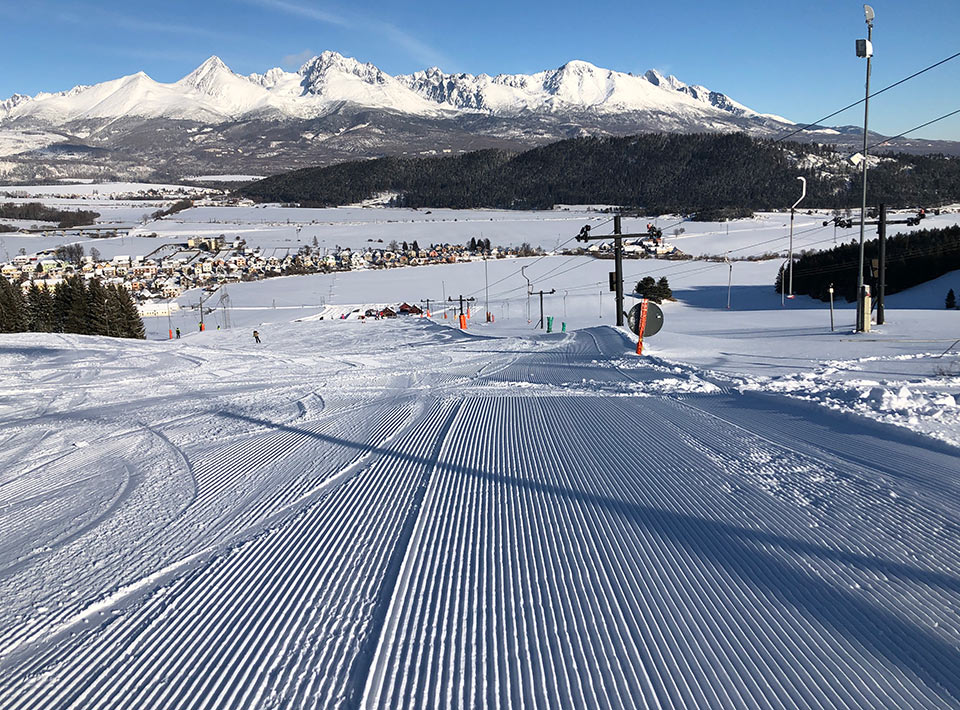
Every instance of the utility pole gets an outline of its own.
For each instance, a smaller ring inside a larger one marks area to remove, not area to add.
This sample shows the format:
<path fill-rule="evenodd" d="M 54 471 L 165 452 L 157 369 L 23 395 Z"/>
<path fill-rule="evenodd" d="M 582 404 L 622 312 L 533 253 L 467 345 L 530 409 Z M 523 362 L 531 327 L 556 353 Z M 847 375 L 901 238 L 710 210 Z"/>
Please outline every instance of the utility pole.
<path fill-rule="evenodd" d="M 476 301 L 474 297 L 465 298 L 462 294 L 458 296 L 459 304 L 459 315 L 464 315 L 464 302 L 471 302 Z M 455 302 L 455 300 L 452 296 L 447 298 L 447 302 Z"/>
<path fill-rule="evenodd" d="M 426 304 L 426 310 L 429 315 L 430 312 L 430 305 L 431 301 L 436 303 L 436 299 L 432 299 L 426 298 L 428 299 L 421 299 L 420 302 Z"/>
<path fill-rule="evenodd" d="M 806 181 L 804 177 L 798 177 L 802 184 L 802 193 L 799 199 L 791 206 L 790 217 L 789 258 L 789 294 L 788 298 L 794 298 L 793 287 L 793 238 L 795 207 L 804 199 L 806 192 Z"/>
<path fill-rule="evenodd" d="M 866 72 L 864 126 L 863 130 L 862 175 L 862 196 L 860 228 L 857 293 L 857 332 L 864 332 L 870 314 L 864 314 L 864 234 L 867 212 L 866 208 L 867 202 L 868 124 L 871 69 L 871 64 L 873 52 L 872 45 L 872 36 L 873 22 L 875 15 L 873 8 L 869 5 L 864 5 L 865 19 L 868 29 L 868 36 L 866 40 L 857 40 L 856 47 L 858 57 L 863 57 L 867 58 Z"/>
<path fill-rule="evenodd" d="M 555 289 L 551 289 L 550 291 L 545 291 L 541 290 L 536 292 L 532 292 L 531 296 L 532 295 L 539 295 L 540 307 L 540 320 L 537 326 L 538 328 L 543 329 L 544 327 L 544 317 L 543 298 L 544 294 L 551 294 L 555 293 Z"/>
<path fill-rule="evenodd" d="M 884 324 L 885 316 L 886 257 L 886 230 L 889 225 L 902 224 L 909 226 L 917 226 L 926 216 L 926 210 L 922 207 L 916 215 L 902 220 L 888 220 L 886 206 L 882 203 L 879 207 L 878 221 L 861 222 L 861 231 L 868 225 L 878 225 L 878 246 L 879 252 L 877 262 L 878 273 L 877 324 Z M 870 323 L 870 313 L 860 306 L 865 294 L 865 288 L 861 288 L 859 294 L 857 312 L 857 332 L 863 332 Z M 862 287 L 863 274 L 861 270 L 859 283 Z"/>
<path fill-rule="evenodd" d="M 733 265 L 725 255 L 725 261 L 728 265 L 729 269 L 728 276 L 728 295 L 726 308 L 729 310 L 731 307 L 731 301 L 732 279 L 732 273 Z"/>
<path fill-rule="evenodd" d="M 830 314 L 831 332 L 835 331 L 834 330 L 834 287 L 832 282 L 831 282 L 828 289 L 830 302 Z"/>
<path fill-rule="evenodd" d="M 617 326 L 622 327 L 624 323 L 623 300 L 624 300 L 623 289 L 623 280 L 622 257 L 623 253 L 621 231 L 621 216 L 617 214 L 614 218 L 615 250 L 615 266 L 617 318 Z"/>
<path fill-rule="evenodd" d="M 488 269 L 487 258 L 484 258 L 485 291 L 485 321 L 490 322 L 489 298 L 488 283 Z M 482 238 L 482 232 L 481 235 Z"/>
<path fill-rule="evenodd" d="M 886 261 L 886 229 L 887 221 L 886 204 L 881 204 L 879 210 L 878 236 L 879 260 L 879 282 L 877 298 L 877 325 L 883 325 L 885 318 L 885 283 Z"/>
<path fill-rule="evenodd" d="M 532 293 L 532 284 L 529 278 L 525 274 L 525 269 L 529 267 L 524 265 L 521 269 L 521 273 L 523 277 L 527 282 L 527 291 L 526 310 L 526 314 L 528 325 L 531 321 L 530 312 L 530 296 Z"/>
<path fill-rule="evenodd" d="M 203 298 L 202 291 L 199 297 L 199 301 L 198 305 L 200 313 L 200 322 L 199 326 L 201 332 L 205 330 L 204 315 L 204 303 L 212 297 L 216 291 L 209 293 L 206 298 Z M 274 303 L 274 309 L 275 307 L 275 301 Z"/>
<path fill-rule="evenodd" d="M 567 315 L 566 299 L 567 297 L 568 291 L 564 289 L 563 296 L 563 305 L 564 319 L 566 319 Z"/>
<path fill-rule="evenodd" d="M 614 218 L 614 235 L 615 272 L 611 274 L 612 278 L 611 289 L 616 292 L 617 325 L 622 327 L 624 323 L 623 295 L 623 268 L 622 264 L 623 256 L 623 238 L 648 238 L 655 234 L 655 227 L 648 227 L 648 232 L 633 234 L 623 234 L 621 228 L 621 216 L 617 214 Z M 585 225 L 576 237 L 577 241 L 590 241 L 607 240 L 606 236 L 590 236 L 590 225 Z M 601 292 L 601 318 L 602 316 L 602 290 Z"/>

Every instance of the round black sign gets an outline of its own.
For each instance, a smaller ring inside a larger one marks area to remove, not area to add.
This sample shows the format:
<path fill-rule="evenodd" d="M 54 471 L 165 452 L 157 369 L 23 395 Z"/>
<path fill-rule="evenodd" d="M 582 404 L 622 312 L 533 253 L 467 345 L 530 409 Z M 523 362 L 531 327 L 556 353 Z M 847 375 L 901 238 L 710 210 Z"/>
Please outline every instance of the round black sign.
<path fill-rule="evenodd" d="M 652 301 L 648 301 L 648 307 L 644 333 L 644 337 L 649 337 L 658 333 L 662 329 L 664 319 L 662 310 L 657 304 Z M 641 304 L 637 303 L 628 313 L 628 324 L 632 332 L 638 335 L 641 310 Z"/>

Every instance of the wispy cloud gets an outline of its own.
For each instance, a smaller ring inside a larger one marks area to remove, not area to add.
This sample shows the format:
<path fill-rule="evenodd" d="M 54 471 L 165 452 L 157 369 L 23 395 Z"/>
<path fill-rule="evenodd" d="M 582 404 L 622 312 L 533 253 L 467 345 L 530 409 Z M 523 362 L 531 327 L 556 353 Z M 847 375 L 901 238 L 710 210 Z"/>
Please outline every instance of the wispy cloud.
<path fill-rule="evenodd" d="M 171 49 L 130 48 L 110 46 L 100 43 L 86 45 L 88 50 L 92 53 L 141 59 L 183 62 L 197 62 L 197 53 L 192 51 Z"/>
<path fill-rule="evenodd" d="M 353 13 L 338 13 L 287 0 L 243 0 L 247 3 L 280 11 L 295 16 L 326 24 L 353 30 L 367 30 L 375 32 L 402 49 L 421 63 L 432 65 L 450 64 L 443 55 L 405 30 L 391 23 Z"/>
<path fill-rule="evenodd" d="M 399 46 L 407 50 L 409 54 L 425 65 L 434 66 L 439 66 L 443 65 L 449 67 L 450 63 L 440 52 L 429 46 L 404 30 L 392 24 L 380 21 L 374 21 L 369 23 L 374 30 L 385 36 Z"/>
<path fill-rule="evenodd" d="M 112 23 L 119 28 L 137 31 L 155 32 L 167 34 L 196 36 L 216 38 L 236 38 L 237 36 L 201 27 L 141 19 L 118 15 L 110 13 L 109 18 Z"/>
<path fill-rule="evenodd" d="M 341 16 L 324 10 L 283 0 L 246 0 L 251 4 L 278 10 L 293 15 L 323 23 L 349 28 L 353 26 L 352 22 Z"/>
<path fill-rule="evenodd" d="M 298 53 L 284 56 L 281 63 L 284 68 L 291 70 L 297 69 L 317 54 L 312 50 L 306 49 Z"/>
<path fill-rule="evenodd" d="M 97 7 L 86 5 L 71 4 L 69 7 L 49 6 L 47 15 L 58 22 L 82 26 L 111 27 L 131 31 L 183 36 L 203 37 L 221 39 L 243 39 L 241 36 L 198 26 L 131 16 Z"/>

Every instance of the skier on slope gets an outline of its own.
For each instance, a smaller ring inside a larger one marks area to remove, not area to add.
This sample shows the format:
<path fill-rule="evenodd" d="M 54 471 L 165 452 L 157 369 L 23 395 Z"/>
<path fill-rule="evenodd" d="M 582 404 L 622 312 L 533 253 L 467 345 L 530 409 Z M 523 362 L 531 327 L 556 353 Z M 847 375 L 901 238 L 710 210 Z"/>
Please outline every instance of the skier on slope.
<path fill-rule="evenodd" d="M 258 331 L 254 329 L 253 334 L 256 344 L 260 344 L 261 342 Z"/>
<path fill-rule="evenodd" d="M 177 327 L 175 333 L 176 331 L 176 338 L 179 339 L 181 338 L 181 332 L 179 327 Z"/>

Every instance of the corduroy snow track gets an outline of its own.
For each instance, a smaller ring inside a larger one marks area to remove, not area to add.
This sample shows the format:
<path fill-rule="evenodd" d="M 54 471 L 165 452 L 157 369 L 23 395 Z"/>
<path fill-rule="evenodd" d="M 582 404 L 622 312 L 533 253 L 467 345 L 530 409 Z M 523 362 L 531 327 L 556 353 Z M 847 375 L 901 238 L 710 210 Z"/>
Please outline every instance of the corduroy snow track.
<path fill-rule="evenodd" d="M 31 335 L 4 348 L 35 363 L 9 377 L 0 394 L 0 707 L 20 710 L 150 708 L 960 708 L 960 453 L 910 432 L 774 395 L 731 391 L 697 372 L 631 356 L 626 337 L 607 326 L 551 336 L 489 338 L 466 335 L 423 319 L 371 324 L 307 322 L 268 332 L 261 347 L 228 332 L 216 339 L 110 345 L 96 338 Z"/>

